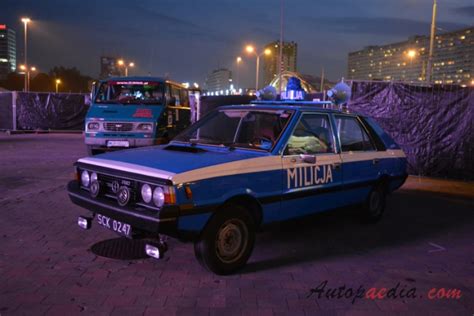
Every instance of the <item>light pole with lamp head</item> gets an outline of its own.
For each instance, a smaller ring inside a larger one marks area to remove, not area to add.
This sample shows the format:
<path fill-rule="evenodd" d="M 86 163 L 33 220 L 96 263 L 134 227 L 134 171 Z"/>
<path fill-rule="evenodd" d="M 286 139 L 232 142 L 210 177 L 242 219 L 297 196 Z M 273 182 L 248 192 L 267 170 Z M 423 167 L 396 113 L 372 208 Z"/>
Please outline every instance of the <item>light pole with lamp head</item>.
<path fill-rule="evenodd" d="M 123 59 L 119 59 L 121 60 L 118 60 L 118 65 L 121 66 L 125 67 L 125 77 L 128 77 L 128 69 L 129 67 L 132 68 L 135 66 L 134 62 L 131 62 L 127 64 Z"/>
<path fill-rule="evenodd" d="M 246 45 L 246 52 L 250 54 L 252 54 L 253 53 L 256 57 L 256 89 L 255 87 L 256 92 L 258 91 L 259 81 L 259 67 L 260 57 L 263 55 L 267 55 L 267 56 L 271 54 L 271 50 L 269 49 L 265 49 L 262 53 L 258 54 L 256 50 L 252 45 L 248 45 L 247 47 Z"/>
<path fill-rule="evenodd" d="M 56 93 L 58 93 L 59 89 L 59 85 L 62 83 L 60 79 L 56 79 L 55 81 Z"/>
<path fill-rule="evenodd" d="M 30 18 L 26 17 L 25 17 L 20 20 L 23 22 L 24 26 L 24 63 L 25 69 L 28 69 L 27 52 L 27 37 L 28 23 L 32 22 L 31 21 Z M 24 87 L 24 91 L 27 92 L 29 91 L 29 71 L 27 71 L 28 75 L 25 74 Z"/>

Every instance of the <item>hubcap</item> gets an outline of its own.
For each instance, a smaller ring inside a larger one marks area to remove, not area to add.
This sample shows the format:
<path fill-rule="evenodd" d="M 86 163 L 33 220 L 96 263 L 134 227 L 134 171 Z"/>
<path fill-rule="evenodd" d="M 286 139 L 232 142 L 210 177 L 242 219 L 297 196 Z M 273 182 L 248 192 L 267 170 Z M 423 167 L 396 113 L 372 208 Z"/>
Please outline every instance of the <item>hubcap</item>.
<path fill-rule="evenodd" d="M 216 252 L 219 259 L 226 263 L 231 263 L 237 261 L 243 254 L 248 242 L 248 231 L 246 225 L 241 220 L 237 219 L 231 219 L 224 223 L 220 228 L 217 234 L 216 243 Z"/>

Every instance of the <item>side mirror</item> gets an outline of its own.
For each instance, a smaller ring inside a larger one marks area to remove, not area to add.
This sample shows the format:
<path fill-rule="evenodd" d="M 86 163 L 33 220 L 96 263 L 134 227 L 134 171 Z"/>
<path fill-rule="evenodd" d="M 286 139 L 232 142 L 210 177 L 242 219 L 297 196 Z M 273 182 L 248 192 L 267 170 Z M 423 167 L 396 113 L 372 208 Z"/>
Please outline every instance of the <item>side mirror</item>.
<path fill-rule="evenodd" d="M 315 155 L 301 154 L 300 153 L 300 158 L 303 162 L 311 164 L 316 164 L 316 157 Z"/>
<path fill-rule="evenodd" d="M 92 85 L 90 96 L 92 102 L 95 98 L 97 91 L 98 87 L 97 82 L 94 81 L 92 84 Z"/>

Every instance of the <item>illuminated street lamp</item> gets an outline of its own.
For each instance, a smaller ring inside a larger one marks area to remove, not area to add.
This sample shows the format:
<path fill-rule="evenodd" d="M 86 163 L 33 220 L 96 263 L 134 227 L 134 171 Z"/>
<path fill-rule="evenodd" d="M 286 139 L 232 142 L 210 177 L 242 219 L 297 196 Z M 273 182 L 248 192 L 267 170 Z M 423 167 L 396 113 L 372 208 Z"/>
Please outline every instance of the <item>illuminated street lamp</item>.
<path fill-rule="evenodd" d="M 58 93 L 59 89 L 59 85 L 62 83 L 60 79 L 56 79 L 55 81 L 56 89 L 56 93 Z"/>
<path fill-rule="evenodd" d="M 20 20 L 23 22 L 24 26 L 24 60 L 25 70 L 28 66 L 27 55 L 27 35 L 28 23 L 32 22 L 31 21 L 30 18 L 26 17 L 24 17 Z M 29 88 L 29 80 L 28 76 L 25 75 L 24 86 L 24 91 L 27 92 L 28 92 Z"/>
<path fill-rule="evenodd" d="M 255 48 L 251 45 L 247 45 L 245 49 L 247 53 L 251 54 L 253 53 L 256 57 L 256 91 L 258 90 L 259 72 L 259 64 L 260 58 L 262 55 L 266 55 L 267 56 L 271 54 L 271 50 L 269 49 L 265 49 L 262 53 L 258 54 Z"/>
<path fill-rule="evenodd" d="M 132 68 L 135 66 L 134 62 L 130 62 L 127 64 L 123 59 L 119 59 L 121 60 L 117 60 L 119 61 L 117 62 L 119 66 L 124 67 L 125 67 L 125 76 L 128 77 L 128 69 L 129 67 Z"/>
<path fill-rule="evenodd" d="M 240 67 L 238 66 L 242 63 L 242 59 L 239 55 L 236 59 L 236 65 L 237 63 L 236 70 L 236 86 L 239 86 L 239 77 Z"/>
<path fill-rule="evenodd" d="M 38 69 L 34 66 L 28 68 L 26 65 L 20 65 L 19 67 L 21 71 L 23 71 L 25 75 L 25 92 L 29 91 L 30 81 L 30 76 L 31 72 L 36 72 L 37 70 Z"/>

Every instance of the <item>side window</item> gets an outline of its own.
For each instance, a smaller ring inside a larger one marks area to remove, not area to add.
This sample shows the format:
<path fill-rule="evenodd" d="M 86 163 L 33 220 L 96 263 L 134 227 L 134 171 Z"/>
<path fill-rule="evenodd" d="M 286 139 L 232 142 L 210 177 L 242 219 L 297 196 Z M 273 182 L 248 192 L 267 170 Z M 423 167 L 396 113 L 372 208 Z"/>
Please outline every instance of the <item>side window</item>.
<path fill-rule="evenodd" d="M 362 127 L 359 121 L 355 117 L 343 116 L 336 116 L 336 120 L 337 126 L 339 132 L 342 152 L 355 151 L 370 151 L 375 149 L 371 142 L 369 137 L 366 132 Z"/>
<path fill-rule="evenodd" d="M 187 107 L 189 107 L 189 98 L 188 91 L 184 89 L 180 89 L 180 98 L 181 102 L 180 106 Z"/>
<path fill-rule="evenodd" d="M 175 102 L 176 103 L 172 104 L 178 106 L 181 105 L 180 90 L 179 88 L 173 85 L 171 85 L 171 97 L 174 98 Z"/>
<path fill-rule="evenodd" d="M 285 155 L 312 154 L 334 153 L 333 134 L 327 115 L 315 114 L 304 114 L 301 118 L 290 137 L 285 151 Z"/>

